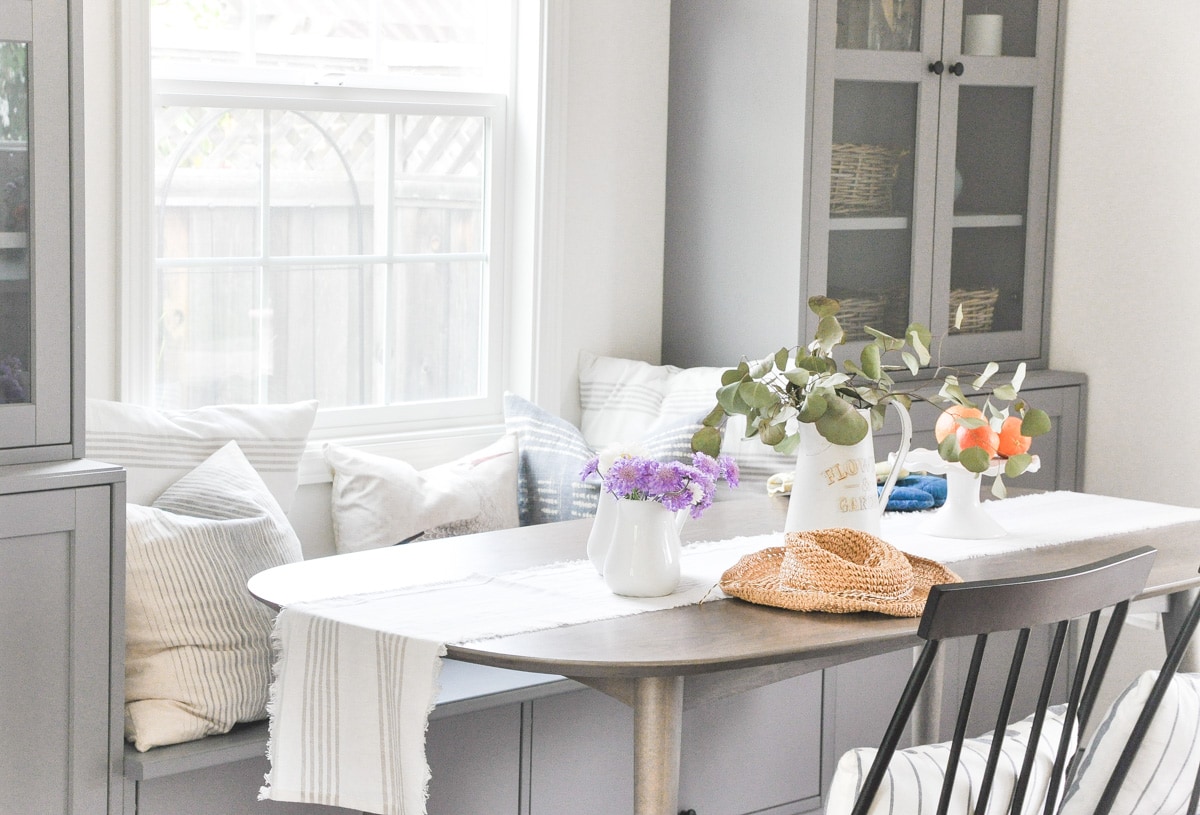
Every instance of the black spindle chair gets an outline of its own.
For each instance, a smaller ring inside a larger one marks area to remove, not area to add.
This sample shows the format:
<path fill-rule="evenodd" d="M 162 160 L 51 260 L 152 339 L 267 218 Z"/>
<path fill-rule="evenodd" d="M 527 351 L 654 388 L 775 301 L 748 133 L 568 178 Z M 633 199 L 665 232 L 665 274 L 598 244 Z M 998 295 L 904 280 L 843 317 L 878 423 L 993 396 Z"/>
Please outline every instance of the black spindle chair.
<path fill-rule="evenodd" d="M 947 815 L 958 777 L 968 781 L 968 807 L 959 813 L 1054 811 L 1070 778 L 1077 737 L 1087 723 L 1131 600 L 1142 590 L 1155 555 L 1154 548 L 1144 547 L 1082 566 L 1053 573 L 933 586 L 917 631 L 925 642 L 850 812 L 856 815 L 877 811 L 909 815 L 932 812 Z M 896 787 L 905 783 L 903 768 L 914 763 L 900 761 L 888 771 L 943 641 L 959 637 L 976 638 L 952 736 L 945 753 L 938 752 L 941 787 L 936 799 L 925 788 L 925 778 L 913 781 L 921 790 L 919 800 Z M 986 744 L 972 743 L 970 748 L 987 754 L 983 773 L 959 773 L 968 721 L 989 635 L 1002 632 L 1018 632 L 998 709 L 995 734 Z M 1025 723 L 1028 727 L 1027 747 L 1015 755 L 1003 749 L 1031 630 L 1048 625 L 1053 627 L 1050 655 L 1042 675 L 1035 712 Z M 1051 712 L 1050 704 L 1060 663 L 1071 642 L 1078 644 L 1065 712 Z M 1035 762 L 1052 728 L 1047 722 L 1062 717 L 1061 736 L 1051 746 L 1053 764 L 1048 779 L 1031 786 L 1030 780 L 1046 762 Z M 1012 789 L 1009 801 L 990 801 L 999 766 L 1019 768 L 1004 784 Z M 1069 623 L 1086 616 L 1088 621 L 1081 637 L 1068 638 Z M 873 803 L 886 776 L 889 784 L 888 799 Z M 1111 610 L 1106 628 L 1096 643 L 1105 610 Z M 838 773 L 854 762 L 841 762 Z M 829 812 L 837 808 L 832 794 Z"/>
<path fill-rule="evenodd" d="M 1102 815 L 1133 813 L 1149 815 L 1184 812 L 1195 815 L 1200 807 L 1200 674 L 1178 675 L 1178 668 L 1200 620 L 1200 594 L 1197 595 L 1168 648 L 1166 657 L 1156 676 L 1147 674 L 1134 681 L 1116 701 L 1095 734 L 1081 763 L 1077 786 L 1104 785 L 1098 798 L 1088 789 L 1072 789 L 1063 803 L 1063 814 Z M 1120 707 L 1142 705 L 1130 728 L 1131 710 L 1123 716 Z M 1127 793 L 1119 808 L 1116 803 L 1121 792 Z M 1186 784 L 1191 784 L 1185 808 Z M 1158 730 L 1147 744 L 1152 727 Z M 1166 699 L 1172 703 L 1167 711 Z"/>

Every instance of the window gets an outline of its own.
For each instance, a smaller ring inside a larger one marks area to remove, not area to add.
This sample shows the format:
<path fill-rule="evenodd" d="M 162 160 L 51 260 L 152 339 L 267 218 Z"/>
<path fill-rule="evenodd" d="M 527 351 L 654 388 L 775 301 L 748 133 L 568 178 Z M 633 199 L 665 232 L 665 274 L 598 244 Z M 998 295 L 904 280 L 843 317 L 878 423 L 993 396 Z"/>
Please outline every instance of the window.
<path fill-rule="evenodd" d="M 509 3 L 485 0 L 155 0 L 149 9 L 154 161 L 153 274 L 133 283 L 144 287 L 147 347 L 127 349 L 126 358 L 143 371 L 143 400 L 164 407 L 319 399 L 325 426 L 367 426 L 497 414 L 503 369 L 505 139 L 513 25 Z"/>

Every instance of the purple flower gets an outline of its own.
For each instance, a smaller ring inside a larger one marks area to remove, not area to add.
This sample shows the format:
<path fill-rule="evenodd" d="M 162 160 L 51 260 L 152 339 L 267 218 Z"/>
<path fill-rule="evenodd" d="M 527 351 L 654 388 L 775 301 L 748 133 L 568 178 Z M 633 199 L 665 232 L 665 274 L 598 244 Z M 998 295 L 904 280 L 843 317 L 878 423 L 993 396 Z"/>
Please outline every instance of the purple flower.
<path fill-rule="evenodd" d="M 598 472 L 599 464 L 599 457 L 595 456 L 586 463 L 580 474 L 580 480 L 584 481 Z"/>
<path fill-rule="evenodd" d="M 738 485 L 738 469 L 732 458 L 724 454 L 715 458 L 702 453 L 695 453 L 691 465 L 678 461 L 660 462 L 640 455 L 621 454 L 604 470 L 600 463 L 601 457 L 594 458 L 587 463 L 581 472 L 581 481 L 598 474 L 603 488 L 618 498 L 656 501 L 672 512 L 689 510 L 692 518 L 698 518 L 713 502 L 717 481 L 726 480 L 731 488 Z"/>

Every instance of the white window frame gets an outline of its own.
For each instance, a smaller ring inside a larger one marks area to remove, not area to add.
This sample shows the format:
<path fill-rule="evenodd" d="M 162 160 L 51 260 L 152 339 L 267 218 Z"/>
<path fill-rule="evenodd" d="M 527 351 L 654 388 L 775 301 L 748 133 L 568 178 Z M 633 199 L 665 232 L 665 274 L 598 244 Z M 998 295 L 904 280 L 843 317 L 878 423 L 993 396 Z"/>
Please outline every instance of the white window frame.
<path fill-rule="evenodd" d="M 476 448 L 503 430 L 499 397 L 505 389 L 523 394 L 552 411 L 560 408 L 562 382 L 560 292 L 564 190 L 567 40 L 569 0 L 516 0 L 518 45 L 509 103 L 501 114 L 504 125 L 492 157 L 505 187 L 502 199 L 492 202 L 503 215 L 503 227 L 488 236 L 494 275 L 490 296 L 497 305 L 492 314 L 502 321 L 489 351 L 488 375 L 495 377 L 485 410 L 468 409 L 451 416 L 440 402 L 425 416 L 396 417 L 398 411 L 390 407 L 322 411 L 311 437 L 310 451 L 301 474 L 304 481 L 327 479 L 327 470 L 316 463 L 323 440 L 335 439 L 405 456 L 418 467 L 443 461 Z M 153 348 L 152 280 L 143 270 L 153 268 L 154 180 L 152 145 L 152 94 L 149 53 L 149 4 L 142 0 L 121 0 L 121 290 L 120 399 L 147 404 L 153 377 L 147 356 L 140 365 L 134 349 Z"/>

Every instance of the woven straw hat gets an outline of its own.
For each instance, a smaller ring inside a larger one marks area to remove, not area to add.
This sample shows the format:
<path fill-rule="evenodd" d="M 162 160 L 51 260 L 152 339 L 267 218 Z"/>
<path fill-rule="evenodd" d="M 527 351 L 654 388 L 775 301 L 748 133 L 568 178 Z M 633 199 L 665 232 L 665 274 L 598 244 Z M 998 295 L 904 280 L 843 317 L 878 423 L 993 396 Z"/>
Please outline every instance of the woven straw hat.
<path fill-rule="evenodd" d="M 936 561 L 905 554 L 879 537 L 845 527 L 787 533 L 784 546 L 770 548 L 745 556 L 723 574 L 720 584 L 724 593 L 752 602 L 795 610 L 845 613 L 872 611 L 899 617 L 921 616 L 931 585 L 961 582 L 961 578 Z"/>

